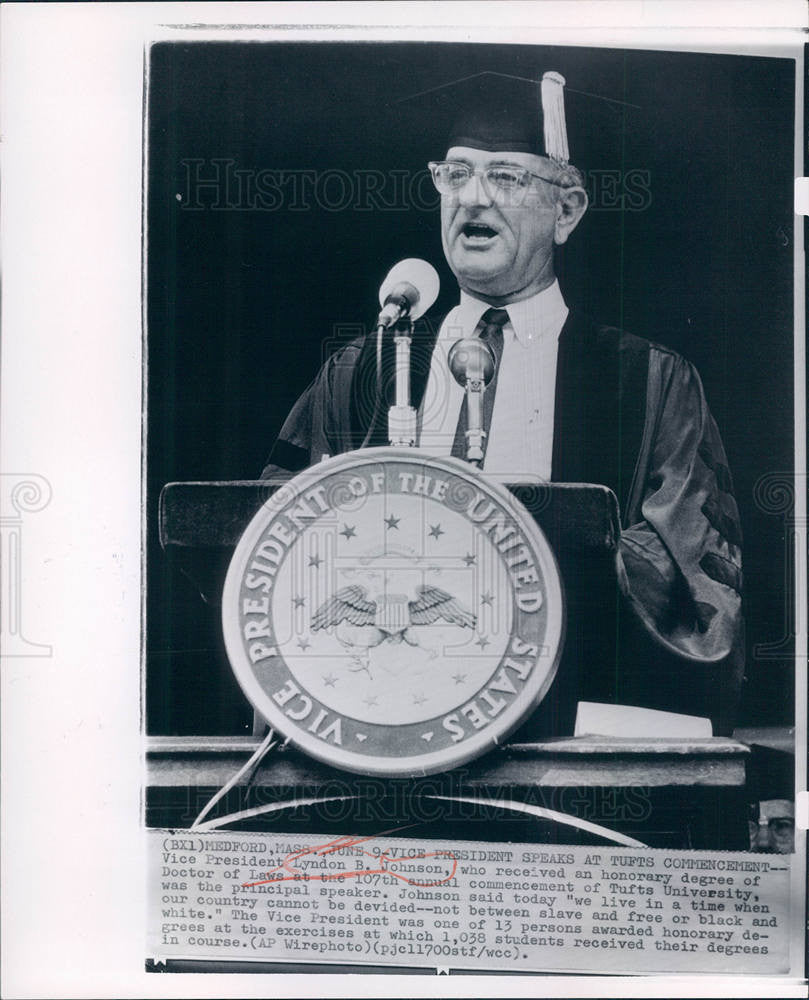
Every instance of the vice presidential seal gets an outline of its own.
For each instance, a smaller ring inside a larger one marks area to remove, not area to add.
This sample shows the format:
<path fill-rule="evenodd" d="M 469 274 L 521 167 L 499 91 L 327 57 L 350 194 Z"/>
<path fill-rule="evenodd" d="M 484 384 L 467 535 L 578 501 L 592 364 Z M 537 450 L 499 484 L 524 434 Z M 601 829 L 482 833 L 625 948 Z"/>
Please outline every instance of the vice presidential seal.
<path fill-rule="evenodd" d="M 415 449 L 376 448 L 327 460 L 283 485 L 252 519 L 236 550 L 227 575 L 223 600 L 224 635 L 230 663 L 247 697 L 268 722 L 314 758 L 351 771 L 392 776 L 421 775 L 455 767 L 501 742 L 539 703 L 553 680 L 561 650 L 564 614 L 563 595 L 553 553 L 529 513 L 506 489 L 486 481 L 464 462 L 428 456 Z"/>

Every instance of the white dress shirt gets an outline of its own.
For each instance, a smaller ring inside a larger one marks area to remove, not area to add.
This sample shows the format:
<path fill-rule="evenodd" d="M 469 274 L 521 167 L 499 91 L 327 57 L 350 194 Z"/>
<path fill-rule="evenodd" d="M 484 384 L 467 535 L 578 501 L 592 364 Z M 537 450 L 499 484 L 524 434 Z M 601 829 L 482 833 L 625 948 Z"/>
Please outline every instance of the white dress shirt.
<path fill-rule="evenodd" d="M 561 293 L 557 280 L 552 285 L 532 297 L 505 306 L 510 320 L 503 326 L 504 346 L 497 381 L 493 413 L 483 468 L 486 474 L 507 482 L 550 480 L 553 439 L 555 387 L 559 335 L 569 312 Z M 419 416 L 420 446 L 437 455 L 450 455 L 465 391 L 450 374 L 447 359 L 450 348 L 459 338 L 472 336 L 483 314 L 491 305 L 462 291 L 460 303 L 445 318 L 433 351 L 427 387 Z"/>

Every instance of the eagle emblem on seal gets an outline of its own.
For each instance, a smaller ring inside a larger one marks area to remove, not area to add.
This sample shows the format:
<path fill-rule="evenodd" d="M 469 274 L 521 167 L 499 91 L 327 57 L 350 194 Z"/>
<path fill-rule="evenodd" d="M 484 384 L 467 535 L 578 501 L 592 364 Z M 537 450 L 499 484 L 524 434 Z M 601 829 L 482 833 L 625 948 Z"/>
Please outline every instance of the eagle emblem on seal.
<path fill-rule="evenodd" d="M 345 648 L 356 665 L 352 669 L 366 671 L 370 677 L 369 650 L 385 643 L 397 646 L 403 642 L 426 649 L 432 659 L 439 654 L 420 642 L 416 628 L 444 622 L 464 628 L 476 628 L 476 616 L 466 609 L 453 595 L 433 585 L 417 586 L 415 599 L 410 600 L 406 594 L 398 593 L 378 594 L 376 600 L 370 599 L 366 588 L 358 584 L 352 584 L 337 591 L 314 612 L 311 625 L 313 631 L 324 629 L 332 630 L 335 638 Z"/>

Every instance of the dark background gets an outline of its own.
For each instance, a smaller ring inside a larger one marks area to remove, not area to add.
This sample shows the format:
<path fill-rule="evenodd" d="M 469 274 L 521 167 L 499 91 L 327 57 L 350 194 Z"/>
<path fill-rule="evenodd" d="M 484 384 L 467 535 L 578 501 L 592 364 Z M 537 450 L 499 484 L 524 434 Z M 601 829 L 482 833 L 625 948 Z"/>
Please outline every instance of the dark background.
<path fill-rule="evenodd" d="M 793 469 L 793 250 L 794 64 L 793 60 L 658 52 L 424 43 L 228 43 L 155 44 L 149 58 L 147 217 L 147 730 L 154 734 L 248 732 L 253 713 L 233 678 L 224 651 L 218 615 L 159 548 L 157 506 L 161 486 L 170 481 L 257 479 L 286 414 L 328 353 L 373 320 L 378 286 L 396 259 L 422 256 L 436 265 L 443 281 L 438 314 L 457 301 L 457 287 L 442 258 L 437 203 L 424 173 L 426 161 L 445 154 L 445 121 L 428 99 L 397 100 L 486 69 L 535 78 L 548 68 L 564 75 L 571 160 L 585 170 L 593 205 L 556 262 L 567 303 L 681 352 L 698 367 L 726 448 L 742 516 L 748 633 L 748 677 L 739 725 L 781 725 L 793 723 L 792 645 L 763 656 L 754 647 L 778 642 L 788 633 L 787 606 L 793 600 L 783 514 L 756 500 L 755 487 L 764 475 Z M 257 201 L 232 171 L 345 171 L 348 188 L 334 175 L 322 190 L 331 204 L 318 206 L 315 188 L 293 199 L 291 186 Z M 350 177 L 359 170 L 377 170 L 385 182 L 374 195 Z M 396 199 L 395 171 L 404 171 L 412 197 Z M 200 187 L 196 180 L 218 177 L 218 187 Z"/>

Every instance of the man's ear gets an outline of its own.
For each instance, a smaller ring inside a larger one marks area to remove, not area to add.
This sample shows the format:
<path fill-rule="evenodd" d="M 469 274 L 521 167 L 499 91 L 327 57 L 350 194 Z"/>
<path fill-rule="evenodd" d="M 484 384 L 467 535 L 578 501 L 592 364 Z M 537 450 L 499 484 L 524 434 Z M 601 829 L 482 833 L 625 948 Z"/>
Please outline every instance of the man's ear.
<path fill-rule="evenodd" d="M 579 222 L 587 209 L 589 201 L 587 193 L 582 187 L 565 188 L 561 191 L 557 204 L 557 215 L 554 238 L 556 245 L 564 244 Z"/>

